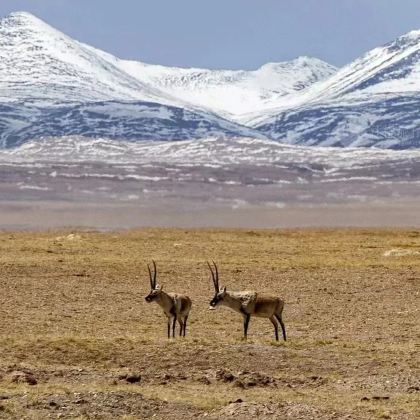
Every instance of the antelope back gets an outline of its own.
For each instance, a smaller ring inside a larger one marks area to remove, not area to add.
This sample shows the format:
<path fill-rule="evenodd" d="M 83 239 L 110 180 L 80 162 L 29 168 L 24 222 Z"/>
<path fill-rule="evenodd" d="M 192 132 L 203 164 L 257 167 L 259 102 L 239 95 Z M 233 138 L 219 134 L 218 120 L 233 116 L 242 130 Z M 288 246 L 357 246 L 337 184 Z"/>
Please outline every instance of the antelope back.
<path fill-rule="evenodd" d="M 280 315 L 283 309 L 284 303 L 280 298 L 274 296 L 266 295 L 257 295 L 257 296 L 253 303 L 253 312 L 255 316 L 260 317 L 270 317 L 276 314 Z"/>

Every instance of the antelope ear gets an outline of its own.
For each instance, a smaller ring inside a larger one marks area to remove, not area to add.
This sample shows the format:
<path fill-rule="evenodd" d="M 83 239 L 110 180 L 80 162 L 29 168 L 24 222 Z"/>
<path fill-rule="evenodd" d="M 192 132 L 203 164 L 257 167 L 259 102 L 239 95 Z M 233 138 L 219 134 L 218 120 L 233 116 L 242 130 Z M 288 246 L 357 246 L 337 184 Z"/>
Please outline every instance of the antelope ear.
<path fill-rule="evenodd" d="M 222 289 L 222 293 L 225 293 L 226 291 L 226 287 L 225 285 Z"/>
<path fill-rule="evenodd" d="M 158 285 L 159 290 L 163 291 L 161 290 L 163 290 L 163 285 Z"/>

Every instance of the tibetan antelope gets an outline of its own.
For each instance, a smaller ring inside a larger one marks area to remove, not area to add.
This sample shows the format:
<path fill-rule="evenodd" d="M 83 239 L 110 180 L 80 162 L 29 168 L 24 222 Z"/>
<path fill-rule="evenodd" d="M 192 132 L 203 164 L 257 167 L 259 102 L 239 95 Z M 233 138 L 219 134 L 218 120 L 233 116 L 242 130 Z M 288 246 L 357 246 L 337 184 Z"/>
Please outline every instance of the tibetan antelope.
<path fill-rule="evenodd" d="M 208 261 L 207 264 L 211 273 L 215 290 L 215 294 L 213 298 L 210 302 L 210 309 L 215 309 L 219 305 L 224 305 L 242 314 L 244 321 L 244 337 L 246 340 L 248 330 L 249 322 L 252 315 L 270 319 L 274 327 L 276 341 L 278 341 L 278 322 L 281 326 L 284 340 L 286 341 L 286 333 L 285 326 L 282 319 L 282 313 L 284 306 L 284 301 L 278 297 L 272 296 L 264 296 L 254 291 L 245 291 L 235 292 L 227 291 L 225 287 L 219 289 L 219 277 L 217 265 L 213 261 L 214 271 Z"/>
<path fill-rule="evenodd" d="M 178 335 L 185 337 L 187 321 L 192 304 L 191 300 L 188 296 L 175 293 L 168 293 L 163 290 L 163 286 L 156 283 L 157 273 L 156 263 L 153 260 L 153 269 L 154 267 L 153 277 L 149 265 L 147 265 L 150 281 L 151 291 L 145 298 L 146 302 L 155 302 L 161 306 L 167 318 L 167 332 L 168 338 L 170 338 L 171 322 L 172 320 L 172 336 L 175 337 L 175 333 L 176 321 L 178 321 L 180 328 L 180 334 Z"/>

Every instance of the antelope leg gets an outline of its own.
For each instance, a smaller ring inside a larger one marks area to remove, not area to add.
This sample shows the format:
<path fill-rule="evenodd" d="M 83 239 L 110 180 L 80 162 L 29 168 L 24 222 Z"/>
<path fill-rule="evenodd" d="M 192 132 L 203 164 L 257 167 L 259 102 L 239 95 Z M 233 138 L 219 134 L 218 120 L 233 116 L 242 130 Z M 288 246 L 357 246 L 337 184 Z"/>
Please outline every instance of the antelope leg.
<path fill-rule="evenodd" d="M 172 335 L 174 339 L 175 337 L 175 328 L 177 319 L 176 314 L 173 319 L 172 330 Z"/>
<path fill-rule="evenodd" d="M 275 337 L 276 341 L 279 341 L 278 332 L 278 324 L 275 317 L 273 316 L 272 316 L 269 318 L 273 325 L 275 330 Z"/>
<path fill-rule="evenodd" d="M 283 335 L 284 341 L 286 341 L 286 331 L 285 326 L 282 319 L 281 315 L 277 315 L 277 314 L 275 315 L 281 326 Z"/>
<path fill-rule="evenodd" d="M 244 338 L 247 339 L 248 328 L 251 316 L 250 314 L 245 314 L 244 317 Z"/>
<path fill-rule="evenodd" d="M 167 334 L 169 340 L 170 337 L 170 322 L 171 322 L 170 318 L 168 318 L 167 325 Z"/>
<path fill-rule="evenodd" d="M 183 331 L 183 323 L 182 318 L 178 318 L 178 322 L 180 327 L 179 332 L 179 336 L 182 337 Z"/>

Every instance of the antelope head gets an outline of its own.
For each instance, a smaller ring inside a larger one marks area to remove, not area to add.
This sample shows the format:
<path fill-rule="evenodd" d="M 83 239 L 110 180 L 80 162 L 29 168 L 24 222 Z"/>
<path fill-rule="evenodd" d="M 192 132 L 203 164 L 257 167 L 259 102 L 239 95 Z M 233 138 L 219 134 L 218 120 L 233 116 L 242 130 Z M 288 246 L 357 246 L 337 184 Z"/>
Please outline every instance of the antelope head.
<path fill-rule="evenodd" d="M 151 290 L 147 296 L 145 298 L 146 302 L 150 303 L 157 299 L 162 292 L 163 288 L 164 287 L 156 283 L 157 274 L 157 270 L 155 261 L 151 261 L 153 262 L 153 276 L 149 265 L 147 265 L 149 275 Z"/>
<path fill-rule="evenodd" d="M 215 294 L 213 298 L 210 302 L 210 309 L 214 310 L 223 300 L 226 294 L 226 287 L 223 287 L 220 291 L 219 283 L 219 279 L 218 270 L 217 266 L 213 260 L 214 272 L 212 267 L 208 261 L 207 264 L 210 270 L 215 290 Z"/>

